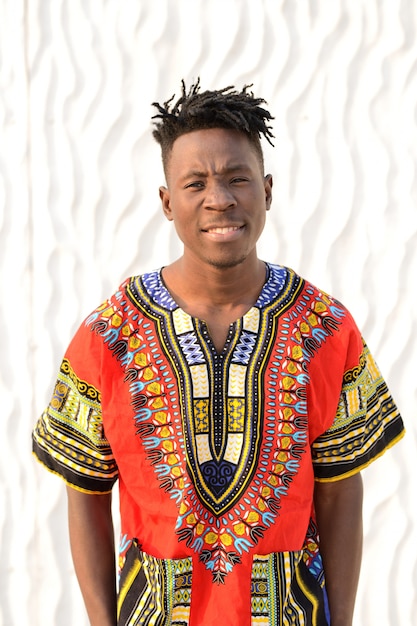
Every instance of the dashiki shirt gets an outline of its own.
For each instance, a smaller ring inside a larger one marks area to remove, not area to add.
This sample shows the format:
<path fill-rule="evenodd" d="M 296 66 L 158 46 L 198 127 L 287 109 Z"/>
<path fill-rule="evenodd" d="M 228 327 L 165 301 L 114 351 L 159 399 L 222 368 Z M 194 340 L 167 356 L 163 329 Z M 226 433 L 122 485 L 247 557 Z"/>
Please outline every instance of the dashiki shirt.
<path fill-rule="evenodd" d="M 94 493 L 108 493 L 119 479 L 121 524 L 118 626 L 144 624 L 184 626 L 329 625 L 329 616 L 313 506 L 314 481 L 333 481 L 358 473 L 403 435 L 403 424 L 386 385 L 349 312 L 338 302 L 286 268 L 267 264 L 267 278 L 256 304 L 231 326 L 223 352 L 217 353 L 204 320 L 191 317 L 177 305 L 164 285 L 160 270 L 126 280 L 112 297 L 93 312 L 81 326 L 70 345 L 61 366 L 52 400 L 34 429 L 34 453 L 41 462 L 77 490 Z"/>

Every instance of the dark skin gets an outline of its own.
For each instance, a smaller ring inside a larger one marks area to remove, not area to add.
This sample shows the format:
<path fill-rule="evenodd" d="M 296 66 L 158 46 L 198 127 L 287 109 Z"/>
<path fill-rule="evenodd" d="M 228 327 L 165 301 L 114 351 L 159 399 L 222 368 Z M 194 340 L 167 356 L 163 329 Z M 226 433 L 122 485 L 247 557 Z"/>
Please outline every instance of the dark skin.
<path fill-rule="evenodd" d="M 320 549 L 323 560 L 331 617 L 331 626 L 351 626 L 361 564 L 363 531 L 362 526 L 362 511 L 363 489 L 361 474 L 359 473 L 339 481 L 326 483 L 315 483 L 314 501 L 320 538 Z"/>
<path fill-rule="evenodd" d="M 173 221 L 184 248 L 182 257 L 162 270 L 165 284 L 178 304 L 191 315 L 205 321 L 215 347 L 219 352 L 223 349 L 230 325 L 245 314 L 255 303 L 265 280 L 265 264 L 257 258 L 256 244 L 265 224 L 265 216 L 271 205 L 272 176 L 264 174 L 258 155 L 244 134 L 233 130 L 211 129 L 191 132 L 178 138 L 174 143 L 166 170 L 167 186 L 160 187 L 160 196 L 164 213 L 168 220 Z M 316 484 L 314 498 L 331 613 L 332 626 L 351 626 L 361 559 L 362 541 L 362 482 L 359 474 L 336 482 Z M 94 496 L 80 493 L 68 488 L 69 518 L 72 551 L 77 574 L 92 626 L 116 626 L 116 608 L 114 550 L 109 496 Z"/>
<path fill-rule="evenodd" d="M 167 172 L 168 187 L 160 187 L 160 194 L 163 210 L 168 220 L 173 221 L 184 248 L 183 256 L 163 270 L 163 277 L 168 288 L 180 306 L 192 316 L 202 319 L 207 323 L 212 340 L 219 352 L 223 349 L 230 324 L 245 314 L 255 303 L 265 281 L 265 265 L 256 255 L 256 243 L 264 227 L 266 214 L 271 204 L 272 176 L 264 176 L 258 156 L 244 135 L 236 131 L 212 129 L 189 133 L 178 138 L 174 144 Z"/>
<path fill-rule="evenodd" d="M 68 516 L 71 550 L 75 569 L 89 618 L 91 626 L 115 626 L 117 622 L 116 615 L 116 573 L 113 524 L 111 510 L 111 494 L 104 494 L 100 495 L 83 493 L 67 486 L 68 510 Z"/>

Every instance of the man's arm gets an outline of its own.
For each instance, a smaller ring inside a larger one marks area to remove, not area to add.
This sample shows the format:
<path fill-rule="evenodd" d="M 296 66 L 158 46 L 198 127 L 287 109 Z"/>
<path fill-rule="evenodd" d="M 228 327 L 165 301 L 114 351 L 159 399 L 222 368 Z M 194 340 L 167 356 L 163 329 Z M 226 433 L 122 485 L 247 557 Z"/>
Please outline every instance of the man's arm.
<path fill-rule="evenodd" d="M 83 493 L 67 486 L 69 528 L 71 549 L 75 570 L 84 600 L 91 626 L 116 626 L 117 621 L 116 614 L 116 573 L 113 525 L 111 511 L 111 494 L 98 495 Z"/>
<path fill-rule="evenodd" d="M 322 555 L 331 617 L 331 626 L 351 626 L 361 563 L 363 530 L 362 525 L 362 510 L 363 488 L 361 475 L 359 473 L 336 482 L 316 483 L 314 499 L 320 542 L 320 550 Z"/>

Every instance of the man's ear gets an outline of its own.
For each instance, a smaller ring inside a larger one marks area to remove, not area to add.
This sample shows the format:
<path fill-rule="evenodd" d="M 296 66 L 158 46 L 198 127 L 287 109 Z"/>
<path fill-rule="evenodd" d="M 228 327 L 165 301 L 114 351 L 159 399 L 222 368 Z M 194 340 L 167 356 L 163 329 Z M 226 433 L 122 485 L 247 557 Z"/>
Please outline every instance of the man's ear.
<path fill-rule="evenodd" d="M 267 174 L 264 178 L 265 199 L 266 205 L 266 210 L 269 210 L 271 205 L 272 199 L 272 193 L 273 179 L 271 174 Z"/>
<path fill-rule="evenodd" d="M 162 206 L 163 211 L 165 216 L 169 221 L 173 220 L 170 204 L 170 193 L 168 188 L 164 186 L 160 186 L 159 189 L 159 195 L 161 200 Z"/>

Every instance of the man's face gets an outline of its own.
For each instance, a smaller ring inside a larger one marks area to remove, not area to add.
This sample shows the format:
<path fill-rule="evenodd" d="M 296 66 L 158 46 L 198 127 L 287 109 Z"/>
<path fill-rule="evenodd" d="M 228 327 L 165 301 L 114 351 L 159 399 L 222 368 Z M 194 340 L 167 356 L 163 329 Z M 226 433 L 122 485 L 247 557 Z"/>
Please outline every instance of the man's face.
<path fill-rule="evenodd" d="M 195 131 L 182 135 L 174 142 L 166 170 L 168 188 L 160 187 L 160 195 L 166 217 L 174 222 L 178 234 L 184 245 L 184 257 L 198 264 L 220 268 L 229 268 L 256 257 L 256 243 L 264 227 L 266 212 L 270 207 L 272 180 L 270 175 L 264 177 L 259 157 L 245 134 L 234 130 L 217 128 Z"/>

